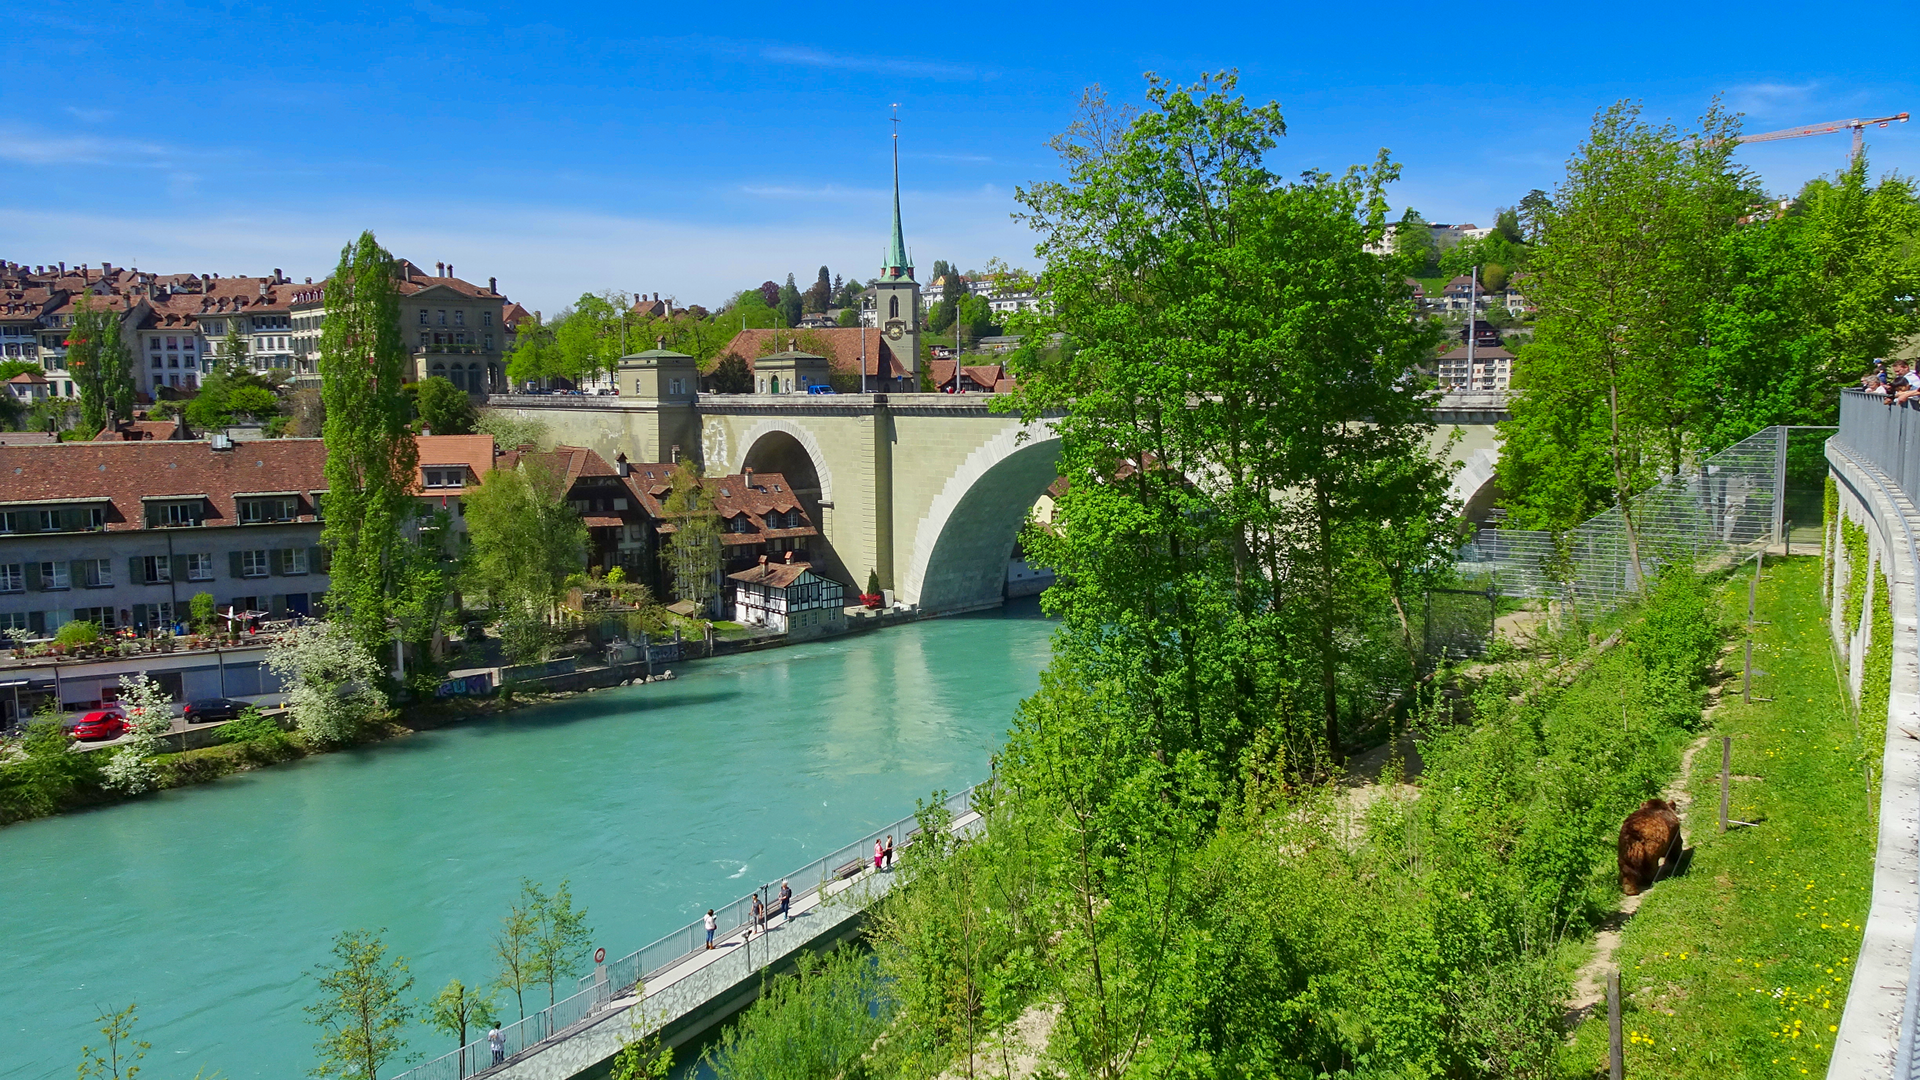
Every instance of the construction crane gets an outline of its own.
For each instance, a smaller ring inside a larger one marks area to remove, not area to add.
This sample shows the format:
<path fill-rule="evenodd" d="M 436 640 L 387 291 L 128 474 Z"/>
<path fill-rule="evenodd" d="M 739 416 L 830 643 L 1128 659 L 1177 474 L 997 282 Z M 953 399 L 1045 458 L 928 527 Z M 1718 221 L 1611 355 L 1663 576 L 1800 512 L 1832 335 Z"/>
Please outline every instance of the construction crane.
<path fill-rule="evenodd" d="M 1807 125 L 1752 135 L 1738 135 L 1737 142 L 1746 144 L 1835 133 L 1849 128 L 1852 133 L 1851 161 L 1858 161 L 1864 149 L 1864 129 L 1870 125 L 1885 129 L 1892 122 L 1908 122 L 1910 113 L 1902 112 L 1894 115 L 1874 118 L 1859 118 Z"/>

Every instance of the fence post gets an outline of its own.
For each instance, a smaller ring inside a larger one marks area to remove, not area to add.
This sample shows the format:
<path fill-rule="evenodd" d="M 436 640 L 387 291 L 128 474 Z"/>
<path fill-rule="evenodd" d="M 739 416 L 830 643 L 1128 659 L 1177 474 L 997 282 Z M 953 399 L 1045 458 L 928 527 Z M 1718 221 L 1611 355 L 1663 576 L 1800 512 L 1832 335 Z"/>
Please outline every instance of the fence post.
<path fill-rule="evenodd" d="M 1608 1018 L 1610 1043 L 1609 1052 L 1609 1080 L 1624 1080 L 1624 1051 L 1622 1025 L 1621 992 L 1620 972 L 1616 969 L 1609 973 L 1607 984 Z"/>
<path fill-rule="evenodd" d="M 1779 542 L 1783 536 L 1784 507 L 1789 429 L 1785 426 L 1775 426 L 1777 434 L 1775 468 L 1775 485 L 1773 509 L 1773 530 L 1775 542 Z"/>
<path fill-rule="evenodd" d="M 1720 736 L 1720 832 L 1726 832 L 1726 789 L 1734 777 L 1734 736 L 1725 736 Z"/>

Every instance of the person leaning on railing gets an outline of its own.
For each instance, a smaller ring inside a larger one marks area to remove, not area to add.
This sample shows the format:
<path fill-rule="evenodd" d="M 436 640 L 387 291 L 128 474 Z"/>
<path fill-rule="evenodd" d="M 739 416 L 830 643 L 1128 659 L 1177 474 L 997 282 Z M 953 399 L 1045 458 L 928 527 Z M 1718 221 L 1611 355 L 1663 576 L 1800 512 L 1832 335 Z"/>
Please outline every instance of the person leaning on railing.
<path fill-rule="evenodd" d="M 1890 402 L 1903 404 L 1920 393 L 1920 375 L 1914 372 L 1910 363 L 1905 360 L 1895 360 L 1892 365 L 1892 377 L 1889 382 Z"/>

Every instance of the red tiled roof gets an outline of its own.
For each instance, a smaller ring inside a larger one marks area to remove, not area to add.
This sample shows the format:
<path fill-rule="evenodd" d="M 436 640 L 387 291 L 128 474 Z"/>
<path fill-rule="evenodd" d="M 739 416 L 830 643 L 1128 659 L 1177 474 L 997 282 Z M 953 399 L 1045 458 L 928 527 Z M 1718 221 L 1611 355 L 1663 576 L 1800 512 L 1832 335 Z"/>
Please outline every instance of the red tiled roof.
<path fill-rule="evenodd" d="M 770 561 L 739 572 L 728 574 L 729 579 L 751 584 L 760 584 L 770 588 L 786 589 L 812 568 L 810 563 L 805 561 L 785 562 L 774 562 Z"/>
<path fill-rule="evenodd" d="M 415 435 L 419 466 L 422 470 L 433 467 L 465 466 L 463 479 L 477 485 L 494 466 L 494 442 L 491 435 Z M 470 489 L 469 482 L 457 487 L 436 487 L 430 490 L 425 489 L 420 478 L 416 476 L 414 494 L 429 497 L 463 495 Z"/>
<path fill-rule="evenodd" d="M 878 329 L 863 327 L 835 327 L 803 330 L 783 329 L 747 329 L 738 333 L 717 355 L 736 354 L 747 360 L 750 368 L 756 359 L 787 349 L 792 339 L 798 339 L 799 350 L 827 357 L 832 370 L 869 376 L 906 377 L 909 371 L 893 353 L 884 336 Z"/>
<path fill-rule="evenodd" d="M 146 527 L 142 497 L 207 496 L 206 526 L 235 526 L 239 521 L 236 492 L 302 491 L 299 521 L 313 522 L 311 502 L 303 493 L 324 489 L 325 444 L 318 438 L 245 441 L 228 450 L 216 450 L 206 441 L 76 442 L 36 446 L 0 446 L 0 469 L 5 501 L 22 505 L 61 499 L 97 499 L 112 504 L 104 525 L 108 531 L 129 531 Z"/>
<path fill-rule="evenodd" d="M 182 440 L 187 438 L 187 434 L 178 421 L 172 420 L 125 421 L 115 427 L 103 428 L 95 437 L 95 441 L 109 441 Z"/>

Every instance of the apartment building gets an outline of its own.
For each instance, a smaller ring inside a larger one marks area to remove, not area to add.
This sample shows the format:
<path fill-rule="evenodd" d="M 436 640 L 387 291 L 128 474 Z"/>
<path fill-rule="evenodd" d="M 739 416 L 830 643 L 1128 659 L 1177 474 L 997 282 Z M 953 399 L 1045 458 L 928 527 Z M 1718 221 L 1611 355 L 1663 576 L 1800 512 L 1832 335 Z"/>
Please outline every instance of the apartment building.
<path fill-rule="evenodd" d="M 506 323 L 510 304 L 497 290 L 497 279 L 490 278 L 484 287 L 455 277 L 451 263 L 437 263 L 431 276 L 407 259 L 398 262 L 400 305 L 400 329 L 413 357 L 409 380 L 443 376 L 476 398 L 506 390 L 504 354 L 513 333 Z M 297 288 L 288 312 L 292 321 L 296 377 L 315 374 L 320 332 L 325 316 L 325 282 Z"/>

